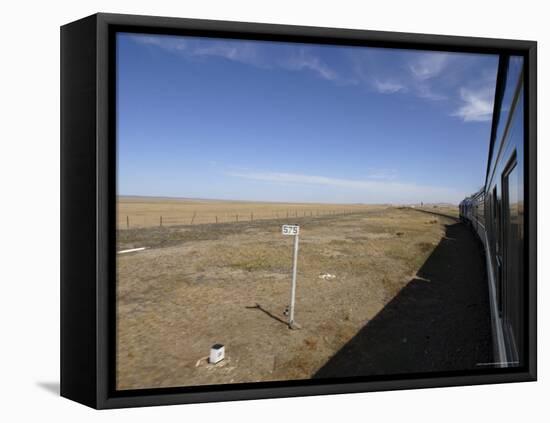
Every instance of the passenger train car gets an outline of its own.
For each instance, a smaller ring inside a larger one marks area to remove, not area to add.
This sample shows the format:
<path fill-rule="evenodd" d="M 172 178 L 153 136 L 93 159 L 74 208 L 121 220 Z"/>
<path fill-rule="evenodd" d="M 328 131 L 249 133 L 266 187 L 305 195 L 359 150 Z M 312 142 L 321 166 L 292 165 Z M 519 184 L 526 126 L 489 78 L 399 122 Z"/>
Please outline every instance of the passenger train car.
<path fill-rule="evenodd" d="M 461 202 L 459 208 L 461 220 L 471 225 L 483 244 L 486 257 L 495 360 L 496 367 L 509 367 L 518 366 L 524 362 L 526 346 L 525 313 L 524 307 L 527 282 L 524 278 L 524 187 L 524 70 L 523 57 L 515 56 L 501 56 L 499 63 L 492 125 L 485 183 L 482 189 Z"/>

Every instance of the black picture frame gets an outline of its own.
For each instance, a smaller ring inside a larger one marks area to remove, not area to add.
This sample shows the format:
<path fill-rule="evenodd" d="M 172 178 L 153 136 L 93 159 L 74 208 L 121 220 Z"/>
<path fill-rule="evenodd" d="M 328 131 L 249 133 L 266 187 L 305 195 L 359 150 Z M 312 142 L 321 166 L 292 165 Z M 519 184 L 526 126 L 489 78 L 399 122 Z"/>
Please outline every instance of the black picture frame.
<path fill-rule="evenodd" d="M 511 382 L 535 381 L 537 372 L 536 280 L 537 211 L 536 182 L 536 108 L 537 42 L 511 40 L 325 28 L 98 13 L 61 27 L 61 395 L 96 409 L 345 393 Z M 174 34 L 230 38 L 342 45 L 354 45 L 443 51 L 522 55 L 525 59 L 525 209 L 525 266 L 527 325 L 527 351 L 525 365 L 519 368 L 489 369 L 478 372 L 456 372 L 275 382 L 116 391 L 114 385 L 115 306 L 114 301 L 116 184 L 115 101 L 115 62 L 114 37 L 117 31 L 163 34 Z"/>

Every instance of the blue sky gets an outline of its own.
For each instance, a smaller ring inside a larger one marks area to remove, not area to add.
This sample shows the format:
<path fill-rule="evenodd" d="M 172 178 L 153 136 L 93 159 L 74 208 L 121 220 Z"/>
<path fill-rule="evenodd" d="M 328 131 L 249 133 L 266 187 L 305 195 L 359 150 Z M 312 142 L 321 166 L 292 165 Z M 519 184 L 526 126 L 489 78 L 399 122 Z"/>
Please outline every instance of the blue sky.
<path fill-rule="evenodd" d="M 498 60 L 496 56 L 403 50 L 132 34 L 119 34 L 117 42 L 117 106 L 118 194 L 266 201 L 364 203 L 458 202 L 479 188 L 484 180 Z"/>

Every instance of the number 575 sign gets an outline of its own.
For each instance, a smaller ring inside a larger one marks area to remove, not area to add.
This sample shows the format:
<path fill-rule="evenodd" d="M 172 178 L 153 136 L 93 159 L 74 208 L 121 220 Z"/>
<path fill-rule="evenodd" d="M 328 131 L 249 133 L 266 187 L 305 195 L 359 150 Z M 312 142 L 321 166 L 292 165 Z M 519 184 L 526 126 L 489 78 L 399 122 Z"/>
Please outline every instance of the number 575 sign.
<path fill-rule="evenodd" d="M 299 233 L 299 226 L 297 225 L 282 225 L 282 235 L 298 235 Z"/>

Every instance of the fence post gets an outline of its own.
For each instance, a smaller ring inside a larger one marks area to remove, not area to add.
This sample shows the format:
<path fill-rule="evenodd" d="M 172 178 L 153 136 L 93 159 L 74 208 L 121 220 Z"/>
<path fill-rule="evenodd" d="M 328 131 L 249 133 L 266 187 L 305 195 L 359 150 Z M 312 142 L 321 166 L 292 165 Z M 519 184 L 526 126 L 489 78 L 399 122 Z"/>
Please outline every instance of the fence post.
<path fill-rule="evenodd" d="M 236 214 L 236 222 L 238 222 L 238 214 Z"/>
<path fill-rule="evenodd" d="M 253 221 L 253 212 L 251 212 L 251 221 Z"/>
<path fill-rule="evenodd" d="M 218 216 L 215 216 L 215 222 L 217 225 L 218 221 Z"/>
<path fill-rule="evenodd" d="M 162 215 L 161 217 L 160 215 L 160 227 L 164 226 L 163 225 Z"/>
<path fill-rule="evenodd" d="M 126 221 L 127 219 L 127 229 L 131 228 L 130 227 L 129 222 L 129 216 L 125 216 L 127 217 Z"/>
<path fill-rule="evenodd" d="M 190 225 L 191 224 L 192 225 L 196 216 L 196 210 L 193 214 L 191 221 Z"/>

